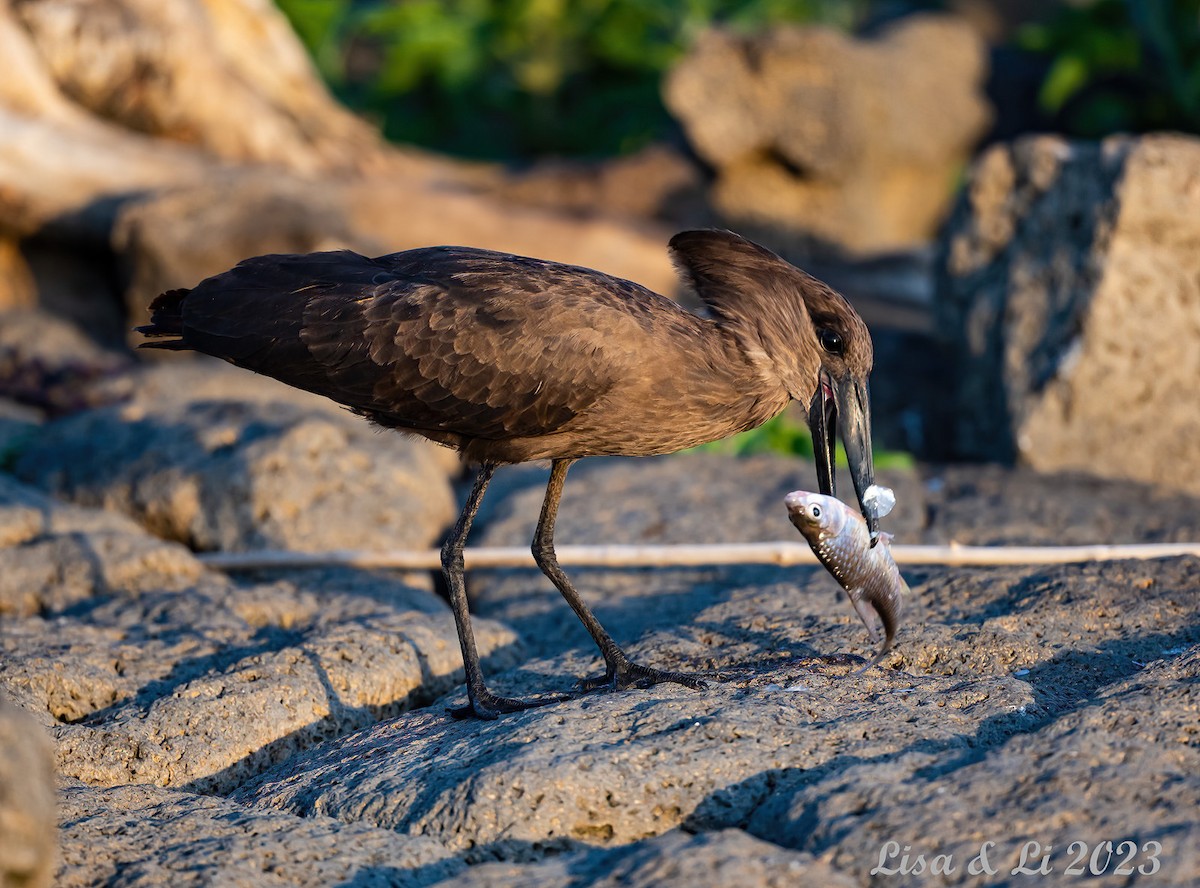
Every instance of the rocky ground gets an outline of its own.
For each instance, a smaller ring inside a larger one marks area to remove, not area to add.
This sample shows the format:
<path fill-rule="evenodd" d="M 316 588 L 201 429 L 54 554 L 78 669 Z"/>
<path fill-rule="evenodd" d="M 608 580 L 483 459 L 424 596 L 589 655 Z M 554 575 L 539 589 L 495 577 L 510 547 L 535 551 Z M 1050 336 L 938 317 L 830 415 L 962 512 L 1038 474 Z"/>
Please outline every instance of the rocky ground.
<path fill-rule="evenodd" d="M 194 363 L 125 370 L 88 388 L 89 407 L 48 423 L 14 410 L 5 413 L 0 498 L 0 722 L 0 872 L 38 884 L 409 885 L 576 885 L 1017 884 L 1023 848 L 1029 870 L 1095 866 L 1112 883 L 1194 884 L 1200 876 L 1200 559 L 1055 566 L 905 569 L 913 594 L 897 647 L 878 668 L 856 675 L 870 649 L 864 630 L 829 576 L 814 566 L 572 571 L 606 627 L 642 662 L 708 674 L 708 691 L 673 686 L 586 695 L 488 723 L 452 720 L 446 709 L 464 701 L 453 622 L 429 575 L 336 570 L 229 576 L 207 569 L 189 548 L 434 545 L 453 514 L 455 466 L 442 451 L 369 428 L 342 411 L 220 364 Z M 1029 543 L 1200 540 L 1200 501 L 1132 484 L 980 467 L 926 467 L 884 475 L 901 502 L 888 524 L 901 542 Z M 813 482 L 810 466 L 783 458 L 686 455 L 650 460 L 594 460 L 572 469 L 558 527 L 561 543 L 793 540 L 781 497 Z M 508 694 L 566 691 L 601 665 L 591 642 L 547 581 L 532 569 L 473 573 L 476 631 L 492 686 Z M 546 469 L 520 466 L 499 474 L 473 541 L 513 545 L 529 539 Z M 57 806 L 48 801 L 51 762 L 57 781 Z"/>

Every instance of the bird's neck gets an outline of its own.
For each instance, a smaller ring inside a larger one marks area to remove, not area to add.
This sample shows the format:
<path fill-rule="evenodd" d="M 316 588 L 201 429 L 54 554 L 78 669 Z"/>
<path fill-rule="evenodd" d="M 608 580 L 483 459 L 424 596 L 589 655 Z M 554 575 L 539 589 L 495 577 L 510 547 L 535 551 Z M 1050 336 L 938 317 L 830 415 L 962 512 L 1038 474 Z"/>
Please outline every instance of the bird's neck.
<path fill-rule="evenodd" d="M 780 377 L 776 363 L 757 338 L 737 326 L 722 320 L 714 322 L 712 339 L 713 353 L 706 357 L 706 384 L 692 391 L 692 397 L 703 400 L 714 408 L 720 403 L 729 426 L 728 435 L 755 428 L 783 411 L 791 400 L 788 387 Z"/>

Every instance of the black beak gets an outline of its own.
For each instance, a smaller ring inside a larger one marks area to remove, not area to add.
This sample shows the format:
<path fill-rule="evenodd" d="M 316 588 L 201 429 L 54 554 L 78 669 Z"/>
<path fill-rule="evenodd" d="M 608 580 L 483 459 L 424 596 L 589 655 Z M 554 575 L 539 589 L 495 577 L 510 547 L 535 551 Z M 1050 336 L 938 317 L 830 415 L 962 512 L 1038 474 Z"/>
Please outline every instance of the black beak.
<path fill-rule="evenodd" d="M 859 383 L 849 376 L 836 380 L 822 372 L 820 384 L 810 406 L 809 423 L 813 438 L 817 477 L 821 494 L 836 496 L 836 477 L 835 464 L 836 436 L 840 432 L 847 455 L 854 488 L 874 545 L 878 537 L 878 517 L 864 503 L 865 492 L 874 482 L 871 437 L 869 389 L 867 382 Z"/>

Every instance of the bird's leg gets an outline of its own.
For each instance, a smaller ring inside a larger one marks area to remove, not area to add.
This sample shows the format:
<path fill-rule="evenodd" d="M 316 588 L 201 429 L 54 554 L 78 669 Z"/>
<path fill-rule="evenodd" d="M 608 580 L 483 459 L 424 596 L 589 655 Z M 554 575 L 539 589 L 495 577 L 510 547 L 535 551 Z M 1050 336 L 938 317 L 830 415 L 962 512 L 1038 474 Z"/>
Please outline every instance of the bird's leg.
<path fill-rule="evenodd" d="M 469 702 L 468 706 L 450 711 L 456 718 L 477 717 L 490 720 L 502 713 L 518 711 L 565 699 L 561 697 L 532 701 L 526 701 L 498 696 L 489 691 L 484 682 L 472 628 L 465 588 L 463 550 L 467 535 L 495 469 L 494 465 L 484 464 L 481 468 L 462 512 L 441 550 L 441 559 L 463 657 Z"/>
<path fill-rule="evenodd" d="M 606 664 L 605 675 L 580 682 L 584 691 L 606 686 L 619 690 L 633 686 L 647 687 L 664 682 L 678 683 L 698 690 L 704 689 L 707 685 L 699 678 L 683 673 L 658 670 L 632 662 L 606 631 L 576 590 L 559 565 L 555 554 L 553 538 L 558 508 L 566 475 L 574 459 L 555 459 L 553 463 L 544 501 L 532 546 L 534 559 L 543 572 L 554 584 L 588 631 L 598 646 Z"/>

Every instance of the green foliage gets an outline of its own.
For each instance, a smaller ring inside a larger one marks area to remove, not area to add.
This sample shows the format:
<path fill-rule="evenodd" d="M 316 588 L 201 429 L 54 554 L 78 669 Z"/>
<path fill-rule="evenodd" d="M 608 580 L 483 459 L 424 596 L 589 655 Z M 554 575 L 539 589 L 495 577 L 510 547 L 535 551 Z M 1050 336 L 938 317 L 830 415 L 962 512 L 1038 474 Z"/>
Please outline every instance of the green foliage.
<path fill-rule="evenodd" d="M 798 456 L 810 459 L 814 456 L 813 442 L 807 425 L 786 411 L 759 427 L 729 438 L 698 446 L 685 452 L 701 452 L 740 456 L 770 453 Z M 873 453 L 876 469 L 908 469 L 916 465 L 912 455 L 901 451 L 877 450 Z M 836 455 L 837 465 L 848 468 L 848 462 L 843 448 L 839 442 Z"/>
<path fill-rule="evenodd" d="M 1200 132 L 1200 0 L 1096 0 L 1087 4 L 1064 6 L 1045 24 L 1023 28 L 1017 40 L 1023 48 L 1054 57 L 1038 96 L 1042 107 L 1062 130 L 1072 135 L 1095 138 L 1117 131 L 1143 132 L 1160 128 Z"/>
<path fill-rule="evenodd" d="M 507 158 L 551 154 L 604 156 L 635 150 L 669 131 L 670 121 L 659 97 L 660 78 L 702 29 L 716 22 L 737 29 L 759 29 L 783 22 L 820 22 L 849 28 L 864 14 L 869 0 L 305 0 L 277 0 L 337 93 L 350 106 L 377 117 L 388 137 L 465 156 Z"/>

